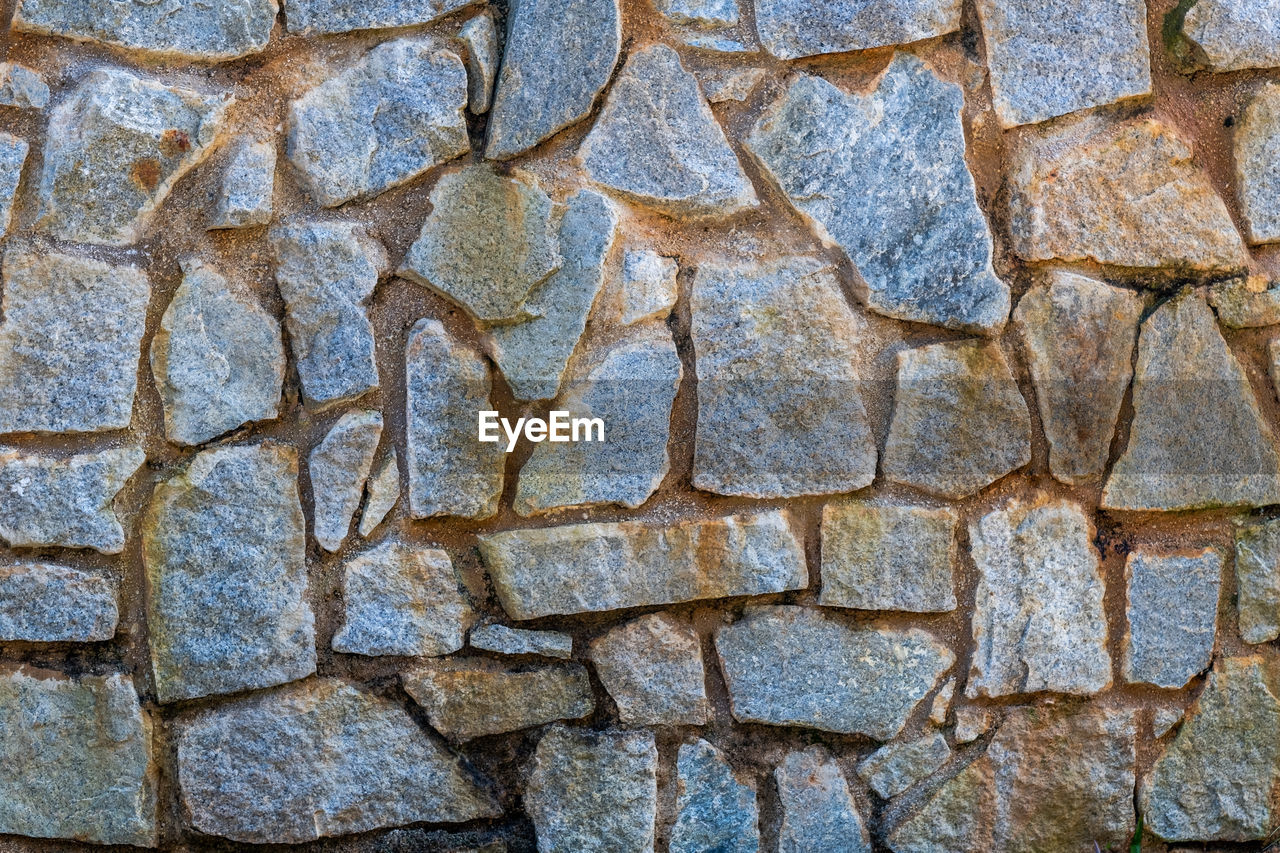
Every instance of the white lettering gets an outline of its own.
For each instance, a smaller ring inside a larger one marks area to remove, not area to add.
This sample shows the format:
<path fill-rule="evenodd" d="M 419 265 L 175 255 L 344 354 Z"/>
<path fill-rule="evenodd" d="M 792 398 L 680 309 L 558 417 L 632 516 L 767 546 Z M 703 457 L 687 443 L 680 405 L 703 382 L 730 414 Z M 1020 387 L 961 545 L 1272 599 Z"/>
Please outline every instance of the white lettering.
<path fill-rule="evenodd" d="M 498 431 L 498 411 L 480 411 L 478 419 L 478 440 L 482 442 L 497 443 L 499 440 Z"/>
<path fill-rule="evenodd" d="M 538 444 L 545 439 L 547 434 L 547 425 L 546 421 L 536 418 L 530 418 L 526 424 L 525 429 L 525 435 L 528 440 Z"/>
<path fill-rule="evenodd" d="M 514 451 L 522 434 L 527 441 L 534 443 L 549 441 L 558 443 L 584 441 L 604 441 L 605 424 L 602 418 L 582 418 L 570 417 L 570 412 L 563 410 L 550 410 L 547 419 L 536 417 L 520 417 L 514 421 L 501 417 L 497 411 L 478 411 L 477 424 L 477 441 L 488 443 L 501 443 L 505 434 L 507 454 Z"/>
<path fill-rule="evenodd" d="M 569 412 L 564 410 L 553 410 L 550 412 L 549 431 L 549 441 L 554 442 L 566 442 L 570 441 L 569 435 L 567 431 L 569 426 Z"/>
<path fill-rule="evenodd" d="M 597 430 L 598 438 L 593 440 L 604 442 L 604 421 L 600 418 L 575 418 L 572 422 L 572 441 L 579 441 L 579 430 L 581 426 L 585 431 L 585 438 L 581 439 L 589 442 L 593 441 L 591 434 L 592 429 Z"/>
<path fill-rule="evenodd" d="M 514 429 L 512 429 L 509 421 L 505 418 L 501 419 L 502 425 L 508 439 L 508 444 L 506 452 L 509 453 L 513 451 L 518 440 L 520 432 L 525 422 L 526 418 L 522 417 L 516 421 Z"/>

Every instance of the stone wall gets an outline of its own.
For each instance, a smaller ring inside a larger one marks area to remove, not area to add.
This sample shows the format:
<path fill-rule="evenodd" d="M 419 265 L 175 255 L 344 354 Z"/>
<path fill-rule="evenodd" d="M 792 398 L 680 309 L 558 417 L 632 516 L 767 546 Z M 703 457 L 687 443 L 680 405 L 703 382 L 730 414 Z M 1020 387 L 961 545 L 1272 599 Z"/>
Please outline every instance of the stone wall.
<path fill-rule="evenodd" d="M 0 77 L 0 540 L 0 850 L 238 850 L 262 843 L 328 851 L 942 851 L 1261 850 L 1280 823 L 1280 467 L 1280 340 L 1280 170 L 1280 4 L 1267 0 L 566 0 L 285 0 L 3 0 Z M 605 441 L 477 441 L 484 410 L 510 420 L 559 412 L 604 422 Z"/>

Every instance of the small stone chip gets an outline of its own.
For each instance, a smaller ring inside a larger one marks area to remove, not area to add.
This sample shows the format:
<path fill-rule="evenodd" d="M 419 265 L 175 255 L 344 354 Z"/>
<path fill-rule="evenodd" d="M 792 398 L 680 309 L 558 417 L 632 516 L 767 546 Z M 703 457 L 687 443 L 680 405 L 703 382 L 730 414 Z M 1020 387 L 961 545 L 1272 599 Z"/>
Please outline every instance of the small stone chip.
<path fill-rule="evenodd" d="M 118 613 L 115 585 L 103 576 L 71 567 L 44 563 L 19 563 L 0 566 L 0 641 L 53 642 L 90 642 L 111 640 L 116 632 Z"/>
<path fill-rule="evenodd" d="M 359 532 L 362 537 L 368 538 L 399 500 L 400 494 L 400 475 L 396 449 L 391 447 L 382 463 L 368 479 L 366 486 L 367 497 L 359 525 Z"/>
<path fill-rule="evenodd" d="M 735 69 L 710 69 L 699 73 L 698 78 L 708 102 L 713 104 L 733 101 L 744 102 L 764 77 L 767 71 L 763 68 L 737 68 Z"/>
<path fill-rule="evenodd" d="M 1280 281 L 1271 280 L 1261 275 L 1239 276 L 1216 284 L 1208 288 L 1208 303 L 1214 307 L 1220 325 L 1232 328 L 1254 328 L 1280 324 Z"/>
<path fill-rule="evenodd" d="M 4 237 L 8 230 L 12 219 L 12 210 L 23 168 L 29 149 L 28 143 L 23 139 L 4 133 L 0 133 L 0 240 Z"/>
<path fill-rule="evenodd" d="M 498 37 L 492 12 L 487 9 L 469 20 L 459 29 L 458 38 L 464 47 L 468 78 L 468 109 L 475 116 L 489 111 L 495 81 L 501 57 L 498 45 Z"/>
<path fill-rule="evenodd" d="M 649 614 L 615 628 L 590 642 L 589 655 L 602 683 L 617 705 L 619 720 L 630 725 L 703 725 L 708 722 L 710 710 L 705 684 L 705 674 L 699 637 L 691 625 L 666 614 Z"/>
<path fill-rule="evenodd" d="M 269 142 L 255 141 L 249 137 L 238 140 L 226 165 L 209 228 L 224 229 L 266 225 L 272 220 L 274 186 L 277 155 L 275 145 Z"/>
<path fill-rule="evenodd" d="M 562 659 L 572 658 L 573 641 L 571 636 L 562 632 L 521 629 L 498 624 L 491 624 L 474 628 L 470 631 L 469 643 L 472 648 L 508 655 L 519 655 L 532 654 Z"/>
<path fill-rule="evenodd" d="M 857 772 L 882 799 L 890 799 L 907 790 L 939 769 L 951 757 L 951 751 L 941 733 L 935 732 L 928 736 L 914 740 L 886 745 L 858 764 Z"/>
<path fill-rule="evenodd" d="M 757 853 L 760 846 L 757 798 L 754 787 L 738 780 L 723 753 L 705 740 L 697 739 L 694 743 L 680 745 L 677 761 L 677 818 L 671 830 L 669 853 L 701 853 L 714 850 L 734 851 L 738 853 Z"/>
<path fill-rule="evenodd" d="M 311 453 L 308 464 L 313 496 L 313 534 L 321 547 L 330 552 L 338 550 L 348 534 L 352 519 L 360 503 L 382 434 L 383 420 L 379 411 L 357 410 L 343 415 Z"/>
<path fill-rule="evenodd" d="M 678 264 L 674 258 L 664 257 L 649 249 L 627 250 L 624 257 L 622 281 L 622 311 L 620 322 L 625 325 L 636 323 L 651 318 L 665 319 L 670 313 L 677 299 L 677 280 Z"/>
<path fill-rule="evenodd" d="M 679 25 L 687 25 L 695 29 L 719 29 L 733 27 L 739 23 L 739 9 L 737 0 L 657 0 L 655 5 L 660 14 L 673 23 Z"/>
<path fill-rule="evenodd" d="M 937 37 L 959 29 L 961 24 L 961 0 L 898 0 L 868 3 L 863 0 L 826 0 L 816 3 L 806 0 L 755 0 L 756 23 L 763 43 L 770 53 L 783 59 L 793 59 L 820 54 L 835 53 L 901 44 Z"/>
<path fill-rule="evenodd" d="M 1241 637 L 1246 643 L 1259 644 L 1280 638 L 1280 519 L 1238 526 L 1235 533 L 1235 567 L 1239 629 Z"/>
<path fill-rule="evenodd" d="M 50 91 L 48 86 L 36 71 L 14 62 L 0 62 L 0 105 L 37 110 L 45 109 L 49 101 Z"/>
<path fill-rule="evenodd" d="M 778 853 L 873 853 L 869 837 L 858 807 L 849 791 L 847 780 L 838 763 L 821 746 L 813 746 L 804 750 L 789 753 L 774 772 L 782 815 L 778 835 Z"/>
<path fill-rule="evenodd" d="M 1140 546 L 1128 555 L 1126 562 L 1127 616 L 1128 627 L 1123 646 L 1122 675 L 1129 682 L 1150 684 L 1169 689 L 1180 689 L 1210 665 L 1215 641 L 1223 556 L 1211 547 L 1196 553 L 1168 553 Z"/>
<path fill-rule="evenodd" d="M 430 23 L 453 12 L 476 4 L 480 0 L 364 0 L 356 4 L 349 0 L 286 0 L 286 22 L 290 33 L 305 35 L 326 35 L 370 29 L 385 29 L 412 26 Z"/>

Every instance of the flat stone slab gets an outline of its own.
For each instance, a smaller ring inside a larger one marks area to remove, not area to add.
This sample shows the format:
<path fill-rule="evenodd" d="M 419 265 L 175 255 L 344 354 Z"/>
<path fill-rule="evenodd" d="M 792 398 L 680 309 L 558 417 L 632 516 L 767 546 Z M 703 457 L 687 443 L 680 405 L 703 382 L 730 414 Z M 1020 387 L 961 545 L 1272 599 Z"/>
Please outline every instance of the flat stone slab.
<path fill-rule="evenodd" d="M 508 655 L 519 655 L 532 654 L 562 659 L 572 658 L 573 640 L 571 636 L 562 632 L 521 629 L 498 624 L 491 624 L 471 629 L 468 644 L 473 648 Z"/>
<path fill-rule="evenodd" d="M 1255 68 L 1280 67 L 1280 20 L 1276 17 L 1274 4 L 1268 0 L 1198 0 L 1186 12 L 1181 33 L 1198 48 L 1197 59 L 1203 61 L 1211 71 L 1221 72 Z"/>
<path fill-rule="evenodd" d="M 72 567 L 45 563 L 16 563 L 0 566 L 0 641 L 53 642 L 90 642 L 110 640 L 115 636 L 118 620 L 117 594 L 114 584 L 104 576 Z"/>
<path fill-rule="evenodd" d="M 589 655 L 601 682 L 616 704 L 620 721 L 629 725 L 705 725 L 710 717 L 700 639 L 691 625 L 668 614 L 657 613 L 646 615 L 617 627 L 591 641 Z"/>
<path fill-rule="evenodd" d="M 1192 552 L 1174 553 L 1140 546 L 1128 555 L 1126 562 L 1127 618 L 1128 630 L 1124 638 L 1121 668 L 1123 678 L 1132 683 L 1143 683 L 1178 690 L 1210 665 L 1215 642 L 1223 560 L 1222 555 L 1212 547 Z"/>
<path fill-rule="evenodd" d="M 1235 569 L 1237 592 L 1238 624 L 1241 637 L 1247 644 L 1265 643 L 1280 637 L 1280 522 L 1274 520 L 1242 525 L 1235 529 Z"/>
<path fill-rule="evenodd" d="M 961 2 L 957 0 L 897 0 L 891 3 L 866 3 L 859 0 L 833 0 L 819 4 L 808 3 L 803 0 L 755 0 L 756 23 L 762 43 L 769 52 L 782 59 L 793 59 L 820 54 L 835 53 L 908 43 L 936 37 L 958 30 L 961 24 Z"/>
<path fill-rule="evenodd" d="M 857 773 L 882 799 L 889 799 L 902 793 L 934 773 L 951 758 L 951 750 L 942 734 L 934 731 L 931 735 L 909 741 L 892 743 L 882 747 L 857 765 Z"/>
<path fill-rule="evenodd" d="M 338 550 L 346 539 L 355 513 L 359 506 L 383 431 L 383 421 L 380 412 L 369 410 L 353 410 L 343 415 L 312 451 L 308 463 L 313 499 L 313 535 L 324 550 L 331 552 Z"/>
<path fill-rule="evenodd" d="M 13 206 L 22 172 L 29 150 L 29 145 L 24 139 L 0 132 L 0 238 L 6 234 L 12 221 Z"/>
<path fill-rule="evenodd" d="M 49 87 L 39 73 L 23 65 L 12 62 L 0 62 L 0 105 L 10 106 L 23 109 L 42 110 L 48 105 L 50 94 Z"/>
<path fill-rule="evenodd" d="M 773 773 L 782 814 L 778 834 L 778 853 L 873 853 L 864 821 L 849 790 L 847 780 L 837 761 L 821 746 L 812 746 L 802 751 L 789 752 Z"/>
<path fill-rule="evenodd" d="M 677 761 L 677 816 L 671 831 L 669 846 L 670 853 L 699 853 L 711 850 L 731 850 L 737 853 L 755 853 L 760 849 L 759 812 L 755 788 L 737 778 L 723 753 L 705 740 L 697 739 L 692 743 L 679 746 Z"/>
<path fill-rule="evenodd" d="M 274 143 L 257 141 L 247 137 L 238 140 L 228 160 L 209 225 L 209 229 L 223 229 L 267 225 L 272 219 L 277 152 Z"/>
<path fill-rule="evenodd" d="M 974 180 L 966 164 L 961 89 L 938 78 L 923 62 L 907 54 L 896 54 L 875 90 L 867 95 L 850 95 L 821 78 L 801 74 L 760 117 L 744 144 L 824 244 L 844 250 L 866 283 L 865 300 L 869 309 L 890 317 L 983 333 L 999 332 L 1011 308 L 1009 290 L 992 269 L 992 236 L 976 197 Z"/>
<path fill-rule="evenodd" d="M 427 24 L 455 11 L 476 4 L 480 0 L 371 0 L 357 4 L 344 0 L 285 0 L 286 23 L 290 33 L 305 35 L 335 34 L 370 29 L 385 29 Z"/>
<path fill-rule="evenodd" d="M 1272 83 L 1259 88 L 1244 109 L 1233 137 L 1236 186 L 1247 239 L 1252 245 L 1280 241 L 1280 168 L 1276 164 L 1280 154 L 1280 85 Z"/>
<path fill-rule="evenodd" d="M 765 594 L 803 588 L 809 582 L 802 547 L 784 511 L 774 511 L 657 526 L 638 522 L 592 523 L 500 532 L 479 536 L 479 547 L 503 609 L 516 620 L 724 597 Z"/>

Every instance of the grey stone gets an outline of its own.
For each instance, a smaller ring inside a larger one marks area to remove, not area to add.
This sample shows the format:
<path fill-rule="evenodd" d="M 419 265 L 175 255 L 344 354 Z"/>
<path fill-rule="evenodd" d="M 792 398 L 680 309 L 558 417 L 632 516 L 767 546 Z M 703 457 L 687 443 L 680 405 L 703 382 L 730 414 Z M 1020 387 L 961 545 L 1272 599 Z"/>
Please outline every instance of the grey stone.
<path fill-rule="evenodd" d="M 226 165 L 209 228 L 222 229 L 266 225 L 272 220 L 275 171 L 277 156 L 275 145 L 269 142 L 255 141 L 249 137 L 237 141 Z"/>
<path fill-rule="evenodd" d="M 687 47 L 700 51 L 740 61 L 745 56 L 760 52 L 760 47 L 753 33 L 742 30 L 734 30 L 731 37 L 718 32 L 705 33 L 687 30 L 679 34 Z"/>
<path fill-rule="evenodd" d="M 473 164 L 443 175 L 431 192 L 432 209 L 397 274 L 432 289 L 454 301 L 482 323 L 497 323 L 528 319 L 530 315 L 523 305 L 532 288 L 563 265 L 550 197 L 518 173 L 510 177 L 496 173 L 487 165 Z"/>
<path fill-rule="evenodd" d="M 941 676 L 955 664 L 955 654 L 922 630 L 853 629 L 819 609 L 781 605 L 749 607 L 741 620 L 716 631 L 715 644 L 728 688 L 732 713 L 737 721 L 786 726 L 800 726 L 847 734 L 864 734 L 883 742 L 898 736 L 914 708 L 936 687 Z"/>
<path fill-rule="evenodd" d="M 21 178 L 22 171 L 29 149 L 28 143 L 24 140 L 5 133 L 0 133 L 0 239 L 5 236 L 11 223 L 13 205 Z"/>
<path fill-rule="evenodd" d="M 895 853 L 981 853 L 995 849 L 993 837 L 996 831 L 996 822 L 994 780 L 990 762 L 980 757 L 931 793 L 908 817 L 889 829 L 885 837 L 886 846 Z"/>
<path fill-rule="evenodd" d="M 1280 283 L 1260 276 L 1249 275 L 1236 277 L 1214 285 L 1208 289 L 1207 299 L 1214 308 L 1220 325 L 1235 328 L 1254 328 L 1280 324 Z"/>
<path fill-rule="evenodd" d="M 42 110 L 48 105 L 50 89 L 38 72 L 14 62 L 0 62 L 0 105 L 37 110 Z"/>
<path fill-rule="evenodd" d="M 505 666 L 483 658 L 453 658 L 426 664 L 402 675 L 404 690 L 424 709 L 433 728 L 448 738 L 461 741 L 534 727 L 559 720 L 576 719 L 589 715 L 595 709 L 587 669 L 576 663 Z"/>
<path fill-rule="evenodd" d="M 961 3 L 957 0 L 898 0 L 888 3 L 866 3 L 859 0 L 834 0 L 819 4 L 798 0 L 755 0 L 756 22 L 762 42 L 770 52 L 782 59 L 792 59 L 819 54 L 844 52 L 907 43 L 940 36 L 959 29 L 961 22 Z"/>
<path fill-rule="evenodd" d="M 1186 710 L 1180 707 L 1173 708 L 1156 708 L 1152 716 L 1152 732 L 1154 737 L 1161 738 L 1181 722 Z"/>
<path fill-rule="evenodd" d="M 864 326 L 845 301 L 833 266 L 814 256 L 782 256 L 760 264 L 700 263 L 693 285 L 691 335 L 696 356 L 698 417 L 693 466 L 693 486 L 708 491 L 761 498 L 856 491 L 870 484 L 875 477 L 876 449 L 861 397 L 858 341 Z"/>
<path fill-rule="evenodd" d="M 570 729 L 558 725 L 550 727 L 538 743 L 524 796 L 524 806 L 536 830 L 539 853 L 653 853 L 657 802 L 657 750 L 652 732 Z"/>
<path fill-rule="evenodd" d="M 457 10 L 476 4 L 480 0 L 369 0 L 355 4 L 347 0 L 286 0 L 286 20 L 289 32 L 304 35 L 334 34 L 367 29 L 385 29 L 427 24 Z"/>
<path fill-rule="evenodd" d="M 47 547 L 90 548 L 105 554 L 119 554 L 125 547 L 125 532 L 113 508 L 115 497 L 146 460 L 145 453 L 136 445 L 74 455 L 47 455 L 31 453 L 13 447 L 0 447 L 0 536 L 12 547 Z"/>
<path fill-rule="evenodd" d="M 505 455 L 502 443 L 481 443 L 476 440 L 476 412 L 493 409 L 490 400 L 491 381 L 489 365 L 479 356 L 452 339 L 438 320 L 422 319 L 410 331 L 406 354 L 408 473 L 410 515 L 415 518 L 449 515 L 470 518 L 487 518 L 496 513 L 503 488 Z"/>
<path fill-rule="evenodd" d="M 617 0 L 525 0 L 513 8 L 489 122 L 485 156 L 492 159 L 508 159 L 522 153 L 587 116 L 599 95 L 608 83 L 618 59 L 622 33 L 620 9 Z"/>
<path fill-rule="evenodd" d="M 1235 531 L 1235 570 L 1237 590 L 1238 625 L 1241 638 L 1248 644 L 1265 643 L 1280 637 L 1280 521 L 1264 521 L 1237 527 Z"/>
<path fill-rule="evenodd" d="M 468 21 L 459 29 L 458 36 L 466 51 L 465 59 L 468 73 L 468 109 L 473 114 L 479 115 L 488 112 L 501 57 L 496 29 L 492 12 L 486 9 Z"/>
<path fill-rule="evenodd" d="M 152 758 L 150 717 L 141 710 L 133 685 L 125 675 L 67 677 L 48 671 L 6 667 L 0 677 L 0 833 L 49 838 L 66 838 L 90 843 L 157 846 L 156 807 L 157 770 Z"/>
<path fill-rule="evenodd" d="M 804 750 L 789 753 L 774 773 L 782 815 L 778 835 L 778 853 L 871 853 L 872 849 L 865 826 L 856 804 L 850 794 L 846 778 L 835 760 L 818 745 Z"/>
<path fill-rule="evenodd" d="M 291 225 L 272 230 L 271 241 L 277 262 L 276 279 L 286 307 L 286 324 L 304 395 L 309 402 L 322 407 L 355 398 L 379 386 L 373 330 L 365 311 L 379 278 L 389 265 L 382 245 L 366 235 L 360 227 L 350 223 L 331 221 Z"/>
<path fill-rule="evenodd" d="M 133 266 L 119 266 L 51 251 L 10 248 L 3 257 L 3 322 L 0 326 L 0 432 L 92 432 L 126 428 L 130 425 L 150 286 L 145 274 Z"/>
<path fill-rule="evenodd" d="M 756 792 L 753 787 L 738 780 L 723 753 L 704 740 L 698 739 L 694 743 L 680 745 L 677 761 L 677 818 L 671 830 L 669 850 L 673 853 L 701 853 L 705 851 L 734 851 L 738 853 L 756 853 L 760 846 Z"/>
<path fill-rule="evenodd" d="M 1219 72 L 1256 68 L 1280 67 L 1280 22 L 1272 0 L 1198 0 L 1186 11 L 1182 32 L 1199 50 L 1203 61 L 1212 71 Z"/>
<path fill-rule="evenodd" d="M 475 615 L 462 592 L 449 555 L 444 551 L 387 540 L 347 561 L 343 567 L 344 622 L 331 643 L 335 651 L 369 656 L 386 655 L 436 656 L 451 653 L 462 648 L 466 631 Z"/>
<path fill-rule="evenodd" d="M 978 0 L 977 9 L 981 20 L 996 116 L 1003 128 L 1035 123 L 1077 111 L 1151 93 L 1151 85 L 1145 2 L 1141 0 L 1070 0 L 1064 3 L 1045 3 L 1034 0 Z"/>
<path fill-rule="evenodd" d="M 167 85 L 118 69 L 100 68 L 83 75 L 75 89 L 61 99 L 51 112 L 38 187 L 40 213 L 35 228 L 49 236 L 66 241 L 123 246 L 139 241 L 148 229 L 155 213 L 180 178 L 205 159 L 220 135 L 231 99 Z M 130 3 L 111 5 L 119 8 L 158 9 L 163 7 Z M 95 10 L 99 5 L 68 2 L 68 6 Z"/>
<path fill-rule="evenodd" d="M 941 733 L 935 732 L 929 735 L 918 739 L 886 745 L 858 764 L 857 772 L 881 798 L 887 799 L 897 796 L 932 774 L 944 765 L 951 756 L 951 751 Z"/>
<path fill-rule="evenodd" d="M 610 347 L 586 355 L 583 375 L 567 382 L 563 395 L 552 405 L 555 410 L 568 412 L 570 418 L 602 418 L 607 432 L 602 440 L 539 444 L 520 472 L 514 507 L 517 513 L 527 515 L 559 507 L 612 503 L 634 508 L 644 504 L 659 486 L 671 468 L 667 448 L 672 405 L 681 380 L 682 368 L 676 347 L 665 325 L 651 324 L 627 334 Z"/>
<path fill-rule="evenodd" d="M 591 523 L 536 529 L 513 530 L 479 536 L 479 547 L 503 609 L 516 620 L 726 597 L 772 593 L 804 588 L 809 582 L 802 548 L 785 511 L 775 510 L 754 514 L 659 525 L 636 522 Z"/>
<path fill-rule="evenodd" d="M 1280 790 L 1280 703 L 1275 696 L 1275 674 L 1261 657 L 1221 658 L 1210 673 L 1206 685 L 1171 744 L 1158 757 L 1138 790 L 1138 804 L 1147 830 L 1166 841 L 1249 841 L 1269 838 L 1276 821 Z"/>
<path fill-rule="evenodd" d="M 760 201 L 701 92 L 695 77 L 685 70 L 676 51 L 660 43 L 631 54 L 611 88 L 595 124 L 576 156 L 592 181 L 669 216 L 687 219 L 724 217 L 757 207 Z"/>
<path fill-rule="evenodd" d="M 320 838 L 415 822 L 454 823 L 502 815 L 491 795 L 477 786 L 460 762 L 432 737 L 426 735 L 398 703 L 365 693 L 336 679 L 319 679 L 237 699 L 182 717 L 177 724 L 177 768 L 181 801 L 194 830 L 244 843 L 302 843 Z"/>
<path fill-rule="evenodd" d="M 506 655 L 520 655 L 531 654 L 563 659 L 572 657 L 573 641 L 571 636 L 562 632 L 521 629 L 498 624 L 490 624 L 470 630 L 469 645 L 474 648 Z"/>
<path fill-rule="evenodd" d="M 666 614 L 655 612 L 614 628 L 590 643 L 589 654 L 601 682 L 617 705 L 619 719 L 624 723 L 638 725 L 704 725 L 709 721 L 710 709 L 705 684 L 705 674 L 699 637 L 691 625 Z"/>
<path fill-rule="evenodd" d="M 279 323 L 242 284 L 232 283 L 200 260 L 189 259 L 182 261 L 183 279 L 162 318 L 152 343 L 150 357 L 151 370 L 163 405 L 166 437 L 181 445 L 199 445 L 249 422 L 274 419 L 278 415 L 285 369 L 285 357 Z"/>
<path fill-rule="evenodd" d="M 947 716 L 954 694 L 956 684 L 954 678 L 947 680 L 934 696 L 931 706 L 929 717 L 929 722 L 939 727 L 945 724 Z"/>
<path fill-rule="evenodd" d="M 1116 423 L 1132 373 L 1132 359 L 1143 302 L 1139 295 L 1063 270 L 1052 270 L 1020 300 L 1013 314 L 1035 387 L 1041 422 L 1049 445 L 1049 466 L 1055 478 L 1071 485 L 1100 479 L 1105 472 Z"/>
<path fill-rule="evenodd" d="M 677 278 L 678 266 L 675 259 L 661 256 L 651 250 L 627 250 L 624 256 L 622 282 L 622 309 L 620 323 L 628 325 L 652 318 L 666 319 L 677 301 Z"/>
<path fill-rule="evenodd" d="M 1183 510 L 1225 506 L 1257 506 L 1280 503 L 1280 463 L 1270 429 L 1260 411 L 1249 380 L 1220 333 L 1211 310 L 1200 296 L 1189 290 L 1162 304 L 1142 325 L 1133 389 L 1133 420 L 1125 452 L 1114 465 L 1102 494 L 1101 507 L 1110 510 Z"/>
<path fill-rule="evenodd" d="M 354 410 L 343 415 L 313 450 L 308 463 L 313 499 L 313 535 L 324 550 L 332 552 L 338 550 L 347 536 L 355 513 L 360 503 L 382 433 L 383 421 L 380 412 L 367 410 Z"/>
<path fill-rule="evenodd" d="M 992 712 L 984 708 L 967 706 L 956 709 L 955 715 L 955 727 L 953 735 L 956 743 L 960 744 L 969 743 L 977 739 L 990 730 L 994 722 Z"/>
<path fill-rule="evenodd" d="M 400 499 L 400 476 L 396 449 L 392 446 L 376 471 L 370 475 L 366 484 L 367 497 L 358 528 L 361 536 L 367 538 L 379 525 Z"/>
<path fill-rule="evenodd" d="M 1001 348 L 993 342 L 966 340 L 939 343 L 898 352 L 897 395 L 881 464 L 884 477 L 890 481 L 911 486 L 942 497 L 959 498 L 971 495 L 1031 461 L 1031 428 L 1029 412 Z"/>
<path fill-rule="evenodd" d="M 1257 91 L 1244 109 L 1234 136 L 1235 176 L 1239 201 L 1247 238 L 1254 244 L 1280 241 L 1280 168 L 1275 164 L 1280 155 L 1280 84 L 1267 84 Z"/>
<path fill-rule="evenodd" d="M 957 608 L 952 576 L 958 555 L 957 532 L 959 516 L 955 509 L 905 505 L 880 505 L 850 502 L 830 503 L 823 507 L 821 529 L 822 553 L 822 587 L 819 599 L 821 605 L 869 610 L 897 610 L 913 612 L 948 612 Z"/>
<path fill-rule="evenodd" d="M 199 453 L 183 472 L 156 486 L 143 527 L 142 551 L 147 579 L 147 616 L 157 697 L 161 703 L 275 685 L 305 677 L 316 670 L 314 618 L 307 600 L 308 583 L 305 556 L 305 521 L 297 490 L 297 458 L 292 449 L 266 444 L 215 448 Z"/>
<path fill-rule="evenodd" d="M 1128 555 L 1126 562 L 1127 616 L 1128 629 L 1124 638 L 1121 673 L 1125 680 L 1178 690 L 1210 665 L 1215 641 L 1223 556 L 1216 550 L 1208 547 L 1197 553 L 1170 553 L 1140 546 Z"/>
<path fill-rule="evenodd" d="M 341 71 L 291 103 L 286 151 L 310 195 L 323 207 L 334 207 L 352 200 L 372 198 L 470 150 L 465 117 L 467 77 L 460 58 L 431 39 L 404 38 L 379 44 L 356 62 L 346 64 Z"/>
<path fill-rule="evenodd" d="M 118 618 L 115 585 L 101 575 L 66 566 L 43 563 L 17 563 L 0 566 L 0 641 L 57 642 L 89 642 L 109 640 L 115 635 Z"/>
<path fill-rule="evenodd" d="M 1092 521 L 1077 504 L 1042 494 L 1027 498 L 1009 500 L 970 525 L 971 552 L 979 573 L 972 630 L 975 646 L 966 691 L 969 697 L 991 697 L 1043 691 L 1091 695 L 1111 686 L 1111 662 L 1107 650 L 1107 625 L 1103 605 L 1105 591 Z"/>
<path fill-rule="evenodd" d="M 707 100 L 712 104 L 730 101 L 745 101 L 766 74 L 765 68 L 752 67 L 748 68 L 712 69 L 702 72 L 697 76 Z"/>
<path fill-rule="evenodd" d="M 657 11 L 674 24 L 685 25 L 698 29 L 717 29 L 736 26 L 739 22 L 739 9 L 737 0 L 658 0 L 655 4 Z"/>

